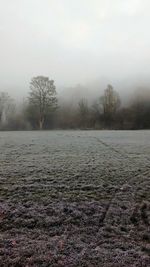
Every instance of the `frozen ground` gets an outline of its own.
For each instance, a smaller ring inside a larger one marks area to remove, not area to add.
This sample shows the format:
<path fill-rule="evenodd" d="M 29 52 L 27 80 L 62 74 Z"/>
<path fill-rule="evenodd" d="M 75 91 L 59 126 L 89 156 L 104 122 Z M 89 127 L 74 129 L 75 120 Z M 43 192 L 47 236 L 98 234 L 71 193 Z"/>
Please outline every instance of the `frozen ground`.
<path fill-rule="evenodd" d="M 0 266 L 23 266 L 27 267 L 34 266 L 75 267 L 79 266 L 90 267 L 135 267 L 150 267 L 150 131 L 50 131 L 45 132 L 0 132 Z"/>

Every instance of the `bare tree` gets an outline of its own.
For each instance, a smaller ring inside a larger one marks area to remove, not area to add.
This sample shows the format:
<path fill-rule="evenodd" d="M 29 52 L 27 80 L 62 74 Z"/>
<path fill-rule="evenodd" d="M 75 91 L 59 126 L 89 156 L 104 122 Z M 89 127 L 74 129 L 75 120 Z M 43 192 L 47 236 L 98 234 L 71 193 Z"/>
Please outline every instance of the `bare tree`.
<path fill-rule="evenodd" d="M 81 99 L 78 104 L 79 114 L 80 126 L 84 128 L 88 127 L 89 111 L 89 109 L 88 104 L 86 99 Z"/>
<path fill-rule="evenodd" d="M 30 85 L 30 94 L 29 101 L 35 112 L 37 113 L 38 119 L 39 128 L 42 130 L 45 122 L 46 116 L 49 112 L 54 111 L 57 107 L 56 86 L 55 88 L 54 82 L 55 81 L 51 80 L 47 77 L 42 76 L 39 76 L 32 78 Z"/>
<path fill-rule="evenodd" d="M 104 113 L 115 113 L 119 107 L 120 105 L 120 99 L 119 94 L 115 91 L 111 85 L 108 85 L 104 92 L 104 94 L 101 98 L 101 101 L 103 108 Z"/>
<path fill-rule="evenodd" d="M 102 103 L 104 117 L 105 121 L 108 125 L 109 126 L 111 126 L 112 122 L 114 118 L 114 116 L 117 110 L 120 106 L 121 101 L 120 100 L 119 94 L 115 91 L 111 85 L 108 85 L 104 92 L 104 94 L 100 99 L 101 105 Z"/>
<path fill-rule="evenodd" d="M 8 94 L 9 93 L 3 92 L 1 92 L 0 95 L 0 120 L 1 124 L 3 124 L 7 123 L 7 122 L 9 118 L 10 117 L 11 117 L 14 112 L 15 106 L 12 99 L 11 98 Z"/>

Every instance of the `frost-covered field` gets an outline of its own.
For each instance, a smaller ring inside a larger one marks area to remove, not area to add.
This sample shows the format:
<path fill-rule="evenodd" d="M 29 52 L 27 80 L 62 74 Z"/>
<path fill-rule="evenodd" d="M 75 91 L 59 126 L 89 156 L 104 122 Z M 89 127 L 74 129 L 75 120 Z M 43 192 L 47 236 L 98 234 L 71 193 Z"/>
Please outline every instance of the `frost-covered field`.
<path fill-rule="evenodd" d="M 34 266 L 55 266 L 75 267 L 79 266 L 92 267 L 115 267 L 130 266 L 146 267 L 150 266 L 150 145 L 150 131 L 49 131 L 45 132 L 0 132 L 0 266 L 23 266 L 27 267 Z"/>

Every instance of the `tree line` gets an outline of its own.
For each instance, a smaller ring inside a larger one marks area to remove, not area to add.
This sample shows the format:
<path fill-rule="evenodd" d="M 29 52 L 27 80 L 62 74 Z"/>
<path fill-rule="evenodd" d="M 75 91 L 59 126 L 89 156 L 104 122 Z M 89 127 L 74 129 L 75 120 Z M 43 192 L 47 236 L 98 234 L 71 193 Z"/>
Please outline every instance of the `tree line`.
<path fill-rule="evenodd" d="M 0 130 L 32 130 L 55 129 L 119 129 L 123 130 L 130 129 L 150 129 L 150 90 L 148 89 L 144 91 L 140 90 L 136 92 L 133 98 L 129 101 L 128 105 L 123 105 L 119 94 L 114 89 L 112 85 L 108 85 L 101 96 L 89 105 L 86 97 L 81 99 L 75 107 L 70 103 L 65 104 L 58 102 L 58 96 L 55 85 L 54 80 L 50 80 L 48 77 L 38 76 L 31 79 L 28 97 L 20 106 L 16 104 L 14 100 L 5 92 L 0 92 Z"/>

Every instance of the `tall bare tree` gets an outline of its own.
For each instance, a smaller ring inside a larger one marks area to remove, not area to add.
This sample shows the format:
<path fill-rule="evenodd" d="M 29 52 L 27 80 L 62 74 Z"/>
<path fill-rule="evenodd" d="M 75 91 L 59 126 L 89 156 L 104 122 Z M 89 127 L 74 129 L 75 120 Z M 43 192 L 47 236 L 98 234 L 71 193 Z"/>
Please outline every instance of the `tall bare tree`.
<path fill-rule="evenodd" d="M 11 115 L 12 117 L 12 115 L 14 112 L 15 104 L 14 106 L 13 99 L 8 95 L 9 94 L 5 92 L 1 92 L 0 95 L 0 122 L 1 124 L 5 124 L 8 120 Z"/>
<path fill-rule="evenodd" d="M 120 99 L 119 94 L 115 91 L 111 85 L 108 85 L 104 92 L 104 94 L 101 98 L 101 105 L 102 103 L 104 113 L 111 114 L 116 112 L 120 105 Z"/>
<path fill-rule="evenodd" d="M 78 104 L 79 113 L 80 127 L 86 128 L 88 127 L 89 111 L 88 103 L 86 99 L 81 99 Z"/>
<path fill-rule="evenodd" d="M 104 92 L 104 94 L 100 99 L 101 104 L 103 108 L 103 111 L 105 122 L 110 128 L 114 117 L 117 110 L 120 106 L 121 103 L 119 95 L 113 88 L 111 85 L 108 85 Z"/>
<path fill-rule="evenodd" d="M 47 114 L 56 109 L 57 107 L 56 86 L 55 88 L 54 82 L 55 81 L 51 80 L 47 77 L 42 76 L 39 76 L 32 78 L 30 85 L 30 93 L 29 100 L 30 104 L 33 108 L 33 110 L 37 113 L 38 119 L 39 128 L 42 130 L 44 126 L 45 121 Z"/>

